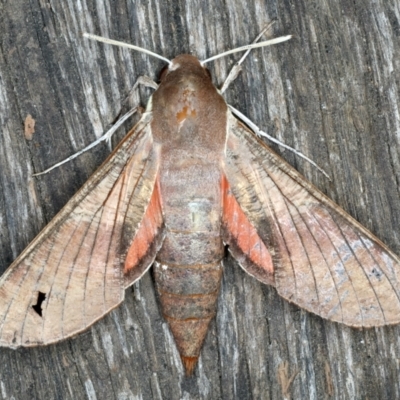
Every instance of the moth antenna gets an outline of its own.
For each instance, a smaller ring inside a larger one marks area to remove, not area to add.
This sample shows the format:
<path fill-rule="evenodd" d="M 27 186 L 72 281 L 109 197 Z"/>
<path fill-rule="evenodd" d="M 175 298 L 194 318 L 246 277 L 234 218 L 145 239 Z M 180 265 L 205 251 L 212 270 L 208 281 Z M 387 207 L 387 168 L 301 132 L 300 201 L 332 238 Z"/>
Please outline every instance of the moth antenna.
<path fill-rule="evenodd" d="M 209 58 L 203 61 L 201 61 L 201 65 L 205 65 L 204 64 L 217 59 L 234 53 L 253 49 L 255 48 L 264 47 L 280 43 L 289 40 L 294 36 L 292 35 L 286 35 L 288 36 L 284 36 L 269 40 L 258 43 L 255 43 L 227 51 Z"/>
<path fill-rule="evenodd" d="M 91 34 L 85 32 L 84 34 L 83 32 L 83 37 L 85 37 L 89 39 L 94 40 L 108 44 L 114 45 L 131 49 L 141 52 L 160 59 L 166 62 L 167 62 L 169 66 L 172 62 L 168 59 L 155 53 L 141 47 L 122 42 L 99 36 Z"/>

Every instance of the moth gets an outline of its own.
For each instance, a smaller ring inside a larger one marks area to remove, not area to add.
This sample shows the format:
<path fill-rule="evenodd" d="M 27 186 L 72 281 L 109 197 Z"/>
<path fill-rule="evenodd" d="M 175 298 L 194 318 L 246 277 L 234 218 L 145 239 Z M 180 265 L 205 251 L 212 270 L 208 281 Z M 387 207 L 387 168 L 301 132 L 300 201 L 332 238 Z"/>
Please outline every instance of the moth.
<path fill-rule="evenodd" d="M 263 283 L 274 286 L 279 294 L 289 301 L 324 318 L 355 327 L 381 326 L 400 322 L 400 260 L 386 246 L 311 184 L 260 140 L 251 130 L 233 115 L 222 96 L 212 83 L 209 72 L 195 56 L 181 55 L 173 59 L 162 73 L 159 87 L 151 97 L 140 120 L 91 178 L 12 264 L 0 279 L 0 345 L 10 347 L 46 345 L 78 334 L 123 302 L 125 291 L 154 264 L 154 277 L 164 317 L 169 325 L 187 373 L 191 374 L 195 368 L 208 327 L 215 314 L 222 273 L 225 245 L 245 271 Z"/>

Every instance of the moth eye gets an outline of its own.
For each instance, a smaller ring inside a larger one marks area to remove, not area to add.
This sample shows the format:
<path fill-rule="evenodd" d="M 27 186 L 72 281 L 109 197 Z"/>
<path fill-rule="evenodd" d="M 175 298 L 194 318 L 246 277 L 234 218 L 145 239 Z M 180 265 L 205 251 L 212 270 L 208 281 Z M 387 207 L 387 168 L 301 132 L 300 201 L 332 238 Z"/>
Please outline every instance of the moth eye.
<path fill-rule="evenodd" d="M 160 73 L 159 77 L 159 81 L 161 82 L 163 81 L 165 77 L 168 73 L 169 69 L 167 64 L 166 66 L 163 67 Z"/>
<path fill-rule="evenodd" d="M 37 314 L 41 317 L 42 317 L 42 304 L 46 298 L 46 293 L 40 292 L 39 290 L 37 297 L 37 301 L 36 305 L 33 305 L 32 307 Z"/>

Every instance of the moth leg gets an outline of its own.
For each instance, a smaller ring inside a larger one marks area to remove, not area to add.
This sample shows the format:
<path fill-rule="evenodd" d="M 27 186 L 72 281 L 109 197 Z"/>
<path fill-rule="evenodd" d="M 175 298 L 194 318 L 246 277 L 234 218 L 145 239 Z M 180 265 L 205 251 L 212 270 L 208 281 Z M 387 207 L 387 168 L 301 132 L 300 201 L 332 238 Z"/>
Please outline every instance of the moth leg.
<path fill-rule="evenodd" d="M 297 150 L 285 144 L 263 131 L 243 114 L 232 106 L 228 104 L 228 106 L 232 112 L 234 114 L 241 120 L 247 124 L 254 132 L 258 137 L 265 137 L 270 141 L 279 145 L 287 149 L 308 162 L 312 165 L 324 175 L 331 181 L 330 176 L 320 167 L 312 160 Z M 225 81 L 220 90 L 220 93 L 223 94 L 229 86 L 238 76 L 242 69 L 241 65 L 252 49 L 248 49 L 239 61 L 234 65 Z M 252 43 L 253 44 L 257 42 L 261 38 L 263 34 L 270 30 L 275 22 L 274 20 L 264 28 Z"/>
<path fill-rule="evenodd" d="M 108 146 L 110 150 L 112 150 L 111 141 L 112 136 L 115 132 L 126 120 L 128 118 L 135 113 L 138 113 L 140 118 L 143 113 L 143 108 L 140 106 L 135 106 L 131 108 L 128 112 L 121 117 L 119 116 L 122 114 L 122 110 L 125 104 L 129 102 L 133 96 L 133 94 L 137 93 L 137 88 L 141 85 L 145 87 L 149 87 L 155 90 L 158 88 L 158 84 L 149 77 L 144 75 L 139 77 L 128 94 L 122 102 L 121 110 L 116 118 L 116 122 L 115 122 L 110 130 L 105 133 L 102 137 L 107 136 L 101 141 L 106 140 Z M 134 104 L 139 104 L 139 99 L 135 99 Z"/>
<path fill-rule="evenodd" d="M 223 94 L 229 86 L 238 76 L 242 69 L 241 65 L 244 61 L 252 49 L 248 49 L 241 58 L 232 68 L 222 86 L 219 93 Z M 257 42 L 264 34 L 265 33 L 270 31 L 275 21 L 272 21 L 264 28 L 252 43 L 253 44 Z"/>
<path fill-rule="evenodd" d="M 262 130 L 248 118 L 238 110 L 232 106 L 228 104 L 228 106 L 231 111 L 235 115 L 242 121 L 249 126 L 252 131 L 259 137 L 265 137 L 270 141 L 277 144 L 290 151 L 301 158 L 302 158 L 309 163 L 327 177 L 330 182 L 331 180 L 330 176 L 320 167 L 312 160 L 302 153 L 295 149 L 278 140 Z"/>
<path fill-rule="evenodd" d="M 96 146 L 101 142 L 106 141 L 109 148 L 111 149 L 111 139 L 113 135 L 121 125 L 123 125 L 125 121 L 137 112 L 141 113 L 141 107 L 137 106 L 132 108 L 115 122 L 111 128 L 99 138 L 84 148 L 80 150 L 76 153 L 59 162 L 55 164 L 49 168 L 41 172 L 33 174 L 33 176 L 37 176 L 45 174 L 58 167 L 70 161 Z M 126 103 L 130 98 L 132 94 L 136 92 L 138 86 L 142 85 L 156 89 L 158 88 L 158 85 L 150 78 L 146 76 L 139 77 L 130 91 L 127 97 L 123 100 L 122 104 Z"/>
<path fill-rule="evenodd" d="M 60 166 L 72 160 L 96 146 L 103 141 L 107 141 L 109 143 L 112 136 L 121 125 L 130 117 L 138 111 L 138 107 L 134 107 L 124 115 L 104 134 L 99 138 L 84 148 L 80 150 L 74 154 L 59 162 L 55 164 L 49 168 L 41 172 L 33 174 L 32 176 L 36 176 L 43 175 Z"/>
<path fill-rule="evenodd" d="M 137 88 L 141 85 L 145 87 L 153 88 L 155 91 L 158 87 L 158 84 L 149 77 L 145 75 L 143 75 L 138 78 L 126 97 L 123 101 L 122 103 L 123 105 L 128 102 L 137 91 Z"/>
<path fill-rule="evenodd" d="M 158 88 L 158 84 L 153 80 L 149 77 L 145 75 L 143 75 L 138 78 L 126 97 L 125 98 L 122 102 L 122 106 L 119 115 L 122 113 L 122 108 L 123 108 L 125 104 L 133 103 L 134 104 L 138 104 L 140 100 L 141 99 L 137 98 L 133 99 L 133 96 L 139 92 L 137 90 L 139 86 L 142 86 L 150 88 L 151 88 L 155 90 Z M 138 106 L 136 110 L 140 118 L 144 112 L 145 108 Z M 111 144 L 112 143 L 108 142 L 109 147 L 111 148 Z"/>

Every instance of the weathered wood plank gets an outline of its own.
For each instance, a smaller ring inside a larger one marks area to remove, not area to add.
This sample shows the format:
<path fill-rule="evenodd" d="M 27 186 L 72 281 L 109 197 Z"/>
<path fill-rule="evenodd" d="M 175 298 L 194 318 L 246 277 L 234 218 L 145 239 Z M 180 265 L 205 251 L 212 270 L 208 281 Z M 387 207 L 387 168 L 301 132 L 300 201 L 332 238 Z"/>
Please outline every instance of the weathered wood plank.
<path fill-rule="evenodd" d="M 245 64 L 245 70 L 227 93 L 227 100 L 265 130 L 314 159 L 332 176 L 332 183 L 302 160 L 283 150 L 281 155 L 400 255 L 399 149 L 400 143 L 399 87 L 400 83 L 400 6 L 396 0 L 364 0 L 332 2 L 286 0 L 185 2 L 125 1 L 66 1 L 32 2 L 17 0 L 0 5 L 0 272 L 4 270 L 92 173 L 109 152 L 105 145 L 38 179 L 30 176 L 87 145 L 111 125 L 121 110 L 121 104 L 138 76 L 146 74 L 156 79 L 163 63 L 140 54 L 83 40 L 83 30 L 140 45 L 170 58 L 180 53 L 193 52 L 201 58 L 250 42 L 267 22 L 276 18 L 275 35 L 292 33 L 296 37 L 289 43 L 253 52 Z M 217 318 L 210 329 L 195 377 L 185 378 L 173 340 L 159 311 L 151 277 L 148 273 L 132 290 L 127 290 L 125 304 L 78 338 L 43 348 L 0 351 L 0 392 L 2 399 L 108 399 L 149 398 L 244 399 L 400 398 L 399 365 L 400 354 L 399 327 L 359 331 L 325 321 L 281 300 L 274 290 L 257 283 L 229 259 L 225 271 Z M 209 65 L 217 84 L 221 84 L 236 56 Z M 23 122 L 29 113 L 37 121 L 32 141 L 24 139 Z M 151 91 L 143 90 L 130 102 L 144 105 Z"/>

